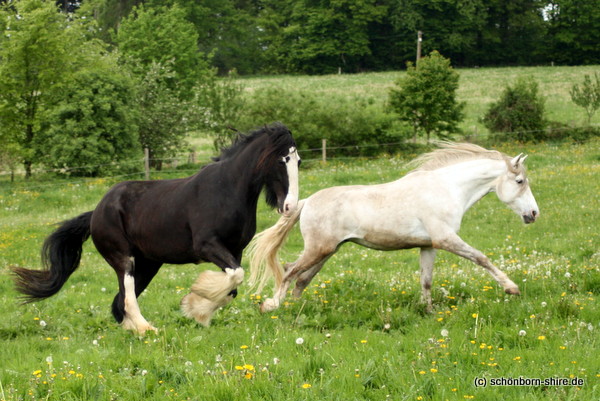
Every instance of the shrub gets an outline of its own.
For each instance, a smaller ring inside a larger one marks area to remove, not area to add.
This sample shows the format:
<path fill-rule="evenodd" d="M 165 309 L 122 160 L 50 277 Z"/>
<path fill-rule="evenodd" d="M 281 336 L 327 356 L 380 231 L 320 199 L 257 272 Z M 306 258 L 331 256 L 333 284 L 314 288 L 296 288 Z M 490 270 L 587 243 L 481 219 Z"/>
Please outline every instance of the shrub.
<path fill-rule="evenodd" d="M 582 85 L 576 84 L 571 88 L 570 93 L 572 101 L 577 105 L 584 108 L 587 115 L 587 124 L 589 125 L 594 114 L 600 107 L 600 76 L 595 72 L 595 82 L 593 82 L 589 75 L 585 75 Z"/>
<path fill-rule="evenodd" d="M 138 165 L 130 165 L 129 169 L 141 166 L 141 153 L 138 139 L 131 93 L 132 89 L 131 83 L 121 75 L 101 70 L 95 71 L 85 70 L 76 75 L 70 87 L 64 91 L 62 101 L 48 111 L 48 126 L 42 131 L 37 139 L 36 148 L 40 158 L 47 166 L 64 170 L 66 174 L 75 175 L 94 176 L 108 173 L 123 169 L 122 162 L 132 161 Z"/>
<path fill-rule="evenodd" d="M 450 61 L 435 51 L 420 60 L 416 67 L 409 63 L 406 77 L 395 83 L 398 87 L 391 90 L 389 96 L 390 107 L 398 114 L 400 120 L 408 123 L 413 129 L 414 136 L 425 134 L 428 142 L 432 133 L 443 139 L 458 131 L 458 123 L 462 120 L 464 104 L 457 101 L 456 96 L 459 77 L 458 73 L 451 68 Z"/>
<path fill-rule="evenodd" d="M 281 121 L 291 129 L 299 149 L 305 151 L 305 158 L 318 158 L 318 152 L 311 155 L 306 154 L 307 149 L 321 149 L 322 139 L 328 139 L 328 145 L 335 155 L 373 155 L 381 153 L 395 151 L 402 147 L 398 142 L 404 141 L 410 134 L 406 129 L 398 124 L 393 116 L 384 112 L 382 108 L 371 99 L 358 98 L 352 99 L 339 98 L 323 99 L 307 92 L 289 91 L 271 88 L 257 90 L 248 100 L 236 127 L 242 131 L 274 121 Z"/>
<path fill-rule="evenodd" d="M 543 136 L 543 131 L 547 123 L 544 117 L 545 108 L 544 101 L 538 94 L 538 84 L 534 81 L 521 78 L 517 80 L 514 86 L 507 86 L 503 92 L 501 98 L 490 106 L 482 120 L 485 126 L 492 132 L 498 134 L 498 139 L 515 139 L 521 141 L 539 140 L 538 136 Z"/>

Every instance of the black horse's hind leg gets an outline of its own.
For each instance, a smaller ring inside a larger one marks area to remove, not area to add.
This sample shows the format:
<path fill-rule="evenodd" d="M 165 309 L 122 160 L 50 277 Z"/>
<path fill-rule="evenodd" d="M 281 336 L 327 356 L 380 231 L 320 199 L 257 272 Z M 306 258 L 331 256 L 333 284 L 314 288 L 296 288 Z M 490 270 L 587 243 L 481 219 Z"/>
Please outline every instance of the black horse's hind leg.
<path fill-rule="evenodd" d="M 134 259 L 133 273 L 135 288 L 135 294 L 137 298 L 146 288 L 155 276 L 162 265 L 162 263 L 149 260 L 139 256 Z M 113 300 L 112 309 L 113 316 L 114 316 L 118 323 L 122 323 L 125 315 L 125 298 L 124 275 L 117 272 L 119 283 L 119 291 Z"/>
<path fill-rule="evenodd" d="M 216 310 L 232 301 L 237 294 L 237 287 L 242 283 L 244 274 L 240 264 L 241 255 L 234 256 L 231 252 L 220 243 L 216 242 L 204 243 L 201 251 L 202 259 L 213 263 L 220 267 L 222 271 L 218 272 L 207 270 L 201 273 L 191 288 L 191 292 L 182 299 L 181 306 L 184 315 L 195 320 L 199 323 L 205 326 L 209 325 L 212 317 Z"/>
<path fill-rule="evenodd" d="M 157 271 L 160 266 L 150 265 L 148 277 L 143 273 L 146 266 L 143 262 L 137 275 L 141 278 L 138 285 L 136 278 L 136 272 L 137 268 L 133 258 L 129 257 L 121 257 L 119 258 L 110 258 L 106 260 L 114 269 L 117 275 L 119 284 L 119 291 L 113 300 L 112 309 L 113 316 L 125 329 L 134 331 L 143 334 L 149 330 L 157 331 L 157 329 L 148 323 L 141 314 L 137 300 L 137 296 L 143 291 Z"/>

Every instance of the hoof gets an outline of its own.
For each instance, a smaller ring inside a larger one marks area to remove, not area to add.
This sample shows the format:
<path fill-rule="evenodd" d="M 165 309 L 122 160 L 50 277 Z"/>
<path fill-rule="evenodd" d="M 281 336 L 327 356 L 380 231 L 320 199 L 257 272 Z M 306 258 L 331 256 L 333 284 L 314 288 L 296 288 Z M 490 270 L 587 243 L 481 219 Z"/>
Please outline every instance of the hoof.
<path fill-rule="evenodd" d="M 278 306 L 272 298 L 268 298 L 261 304 L 260 309 L 261 313 L 264 313 L 272 311 L 276 309 L 277 309 Z"/>
<path fill-rule="evenodd" d="M 505 289 L 505 293 L 512 295 L 521 295 L 520 291 L 517 286 L 513 288 L 509 288 Z"/>
<path fill-rule="evenodd" d="M 121 326 L 123 329 L 131 331 L 140 335 L 145 335 L 149 330 L 157 334 L 158 333 L 158 329 L 150 324 L 146 322 L 138 326 L 134 323 L 132 319 L 125 317 L 121 324 Z"/>

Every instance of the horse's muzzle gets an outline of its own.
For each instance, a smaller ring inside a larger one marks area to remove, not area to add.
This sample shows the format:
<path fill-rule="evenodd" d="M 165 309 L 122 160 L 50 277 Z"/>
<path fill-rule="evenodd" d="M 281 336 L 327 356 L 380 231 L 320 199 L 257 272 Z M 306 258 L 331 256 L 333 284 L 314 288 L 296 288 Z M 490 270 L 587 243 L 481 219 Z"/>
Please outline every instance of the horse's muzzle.
<path fill-rule="evenodd" d="M 535 222 L 535 221 L 539 215 L 539 212 L 535 210 L 532 210 L 531 212 L 527 214 L 523 214 L 522 217 L 525 224 L 529 224 Z"/>

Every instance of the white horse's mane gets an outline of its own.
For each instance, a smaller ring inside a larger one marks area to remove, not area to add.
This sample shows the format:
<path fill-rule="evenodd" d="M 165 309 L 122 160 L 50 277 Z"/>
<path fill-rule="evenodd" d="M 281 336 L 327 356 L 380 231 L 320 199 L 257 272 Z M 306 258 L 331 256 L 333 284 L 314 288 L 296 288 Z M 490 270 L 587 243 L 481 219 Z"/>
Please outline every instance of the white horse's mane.
<path fill-rule="evenodd" d="M 433 151 L 421 155 L 407 165 L 418 171 L 429 171 L 434 170 L 454 164 L 470 160 L 484 159 L 501 160 L 508 162 L 511 159 L 506 155 L 498 151 L 486 149 L 477 145 L 469 143 L 457 143 L 445 141 L 440 141 L 435 144 L 439 147 Z"/>

